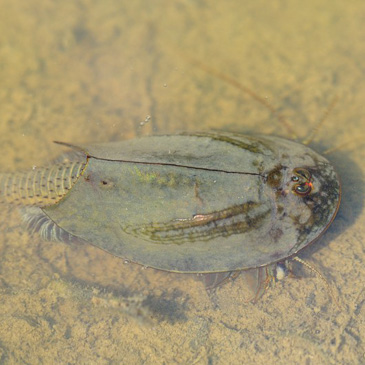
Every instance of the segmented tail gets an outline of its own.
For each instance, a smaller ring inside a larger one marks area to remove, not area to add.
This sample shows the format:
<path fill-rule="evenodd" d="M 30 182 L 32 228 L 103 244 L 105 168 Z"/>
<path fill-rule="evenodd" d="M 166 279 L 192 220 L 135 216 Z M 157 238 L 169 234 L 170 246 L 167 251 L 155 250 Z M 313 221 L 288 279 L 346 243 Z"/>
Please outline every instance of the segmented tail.
<path fill-rule="evenodd" d="M 23 173 L 0 173 L 0 202 L 5 203 L 23 206 L 33 206 L 42 207 L 54 204 L 61 200 L 72 187 L 82 173 L 86 165 L 86 161 L 71 162 L 59 163 L 47 168 L 39 168 L 35 167 L 31 171 Z"/>

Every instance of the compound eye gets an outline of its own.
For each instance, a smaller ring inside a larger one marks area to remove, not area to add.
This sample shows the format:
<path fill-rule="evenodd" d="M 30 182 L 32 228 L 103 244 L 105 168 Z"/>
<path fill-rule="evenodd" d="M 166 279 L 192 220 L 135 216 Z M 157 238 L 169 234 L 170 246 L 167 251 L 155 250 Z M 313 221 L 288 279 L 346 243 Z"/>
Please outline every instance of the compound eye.
<path fill-rule="evenodd" d="M 312 190 L 312 184 L 309 182 L 304 183 L 295 185 L 293 189 L 296 194 L 300 196 L 307 196 Z"/>
<path fill-rule="evenodd" d="M 302 177 L 304 179 L 309 181 L 311 179 L 311 175 L 309 171 L 303 168 L 295 168 L 294 171 L 293 171 L 297 178 L 298 177 Z"/>
<path fill-rule="evenodd" d="M 295 183 L 292 189 L 295 194 L 299 196 L 306 196 L 310 194 L 313 188 L 312 179 L 312 177 L 310 173 L 307 169 L 303 168 L 295 168 L 293 171 L 293 176 L 291 177 L 291 181 Z"/>

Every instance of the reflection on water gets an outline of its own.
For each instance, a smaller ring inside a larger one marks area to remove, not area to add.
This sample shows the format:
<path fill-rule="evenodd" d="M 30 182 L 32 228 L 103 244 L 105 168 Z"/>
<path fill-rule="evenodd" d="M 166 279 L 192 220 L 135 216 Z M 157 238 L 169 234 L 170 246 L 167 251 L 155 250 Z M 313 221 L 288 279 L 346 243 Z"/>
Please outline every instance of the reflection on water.
<path fill-rule="evenodd" d="M 47 165 L 63 151 L 53 140 L 79 143 L 119 140 L 145 134 L 191 130 L 218 129 L 286 135 L 287 131 L 265 107 L 228 84 L 191 64 L 188 57 L 193 57 L 243 83 L 274 105 L 290 122 L 297 136 L 307 135 L 337 94 L 340 100 L 316 136 L 319 151 L 365 135 L 363 116 L 363 70 L 362 21 L 363 3 L 273 2 L 235 2 L 222 4 L 159 1 L 149 4 L 137 1 L 132 4 L 123 1 L 50 3 L 33 0 L 24 4 L 0 2 L 0 71 L 2 83 L 0 90 L 0 141 L 2 148 L 1 171 L 20 171 L 36 165 Z M 0 363 L 78 362 L 95 363 L 117 362 L 136 363 L 240 363 L 284 362 L 307 363 L 360 363 L 363 359 L 362 346 L 365 293 L 360 283 L 364 273 L 363 185 L 365 148 L 362 143 L 355 143 L 328 156 L 339 171 L 343 185 L 343 201 L 338 217 L 325 235 L 300 255 L 309 262 L 314 262 L 329 282 L 337 288 L 343 309 L 338 311 L 319 279 L 299 270 L 300 277 L 287 279 L 270 288 L 258 303 L 247 303 L 246 280 L 243 275 L 208 293 L 200 277 L 165 273 L 124 262 L 91 246 L 42 242 L 37 235 L 31 236 L 25 231 L 17 209 L 0 211 L 0 302 Z"/>

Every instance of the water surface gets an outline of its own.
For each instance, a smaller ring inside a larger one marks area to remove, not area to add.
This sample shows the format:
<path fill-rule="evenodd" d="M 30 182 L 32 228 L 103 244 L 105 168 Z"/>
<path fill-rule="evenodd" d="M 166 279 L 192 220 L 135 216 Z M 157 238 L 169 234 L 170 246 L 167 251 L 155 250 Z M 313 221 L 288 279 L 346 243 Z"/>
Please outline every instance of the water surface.
<path fill-rule="evenodd" d="M 299 256 L 315 265 L 333 286 L 341 306 L 339 311 L 319 278 L 297 267 L 301 279 L 290 278 L 269 289 L 257 304 L 244 304 L 242 277 L 221 287 L 209 295 L 197 278 L 162 273 L 132 265 L 87 245 L 77 246 L 44 242 L 24 231 L 18 211 L 2 210 L 0 220 L 0 320 L 0 362 L 5 363 L 188 363 L 200 364 L 241 363 L 360 363 L 364 361 L 364 263 L 363 192 L 365 147 L 364 99 L 365 95 L 363 24 L 365 5 L 360 0 L 347 3 L 339 1 L 233 1 L 229 2 L 187 1 L 74 1 L 52 2 L 42 0 L 12 1 L 0 0 L 0 119 L 1 171 L 15 171 L 48 164 L 65 150 L 51 141 L 56 140 L 78 143 L 113 141 L 147 134 L 218 129 L 242 132 L 260 132 L 292 137 L 288 129 L 262 104 L 196 65 L 192 58 L 242 83 L 270 102 L 290 122 L 295 134 L 302 138 L 310 133 L 334 100 L 339 99 L 323 125 L 316 133 L 313 146 L 319 151 L 350 142 L 328 156 L 338 169 L 344 188 L 343 202 L 338 217 L 325 235 Z"/>

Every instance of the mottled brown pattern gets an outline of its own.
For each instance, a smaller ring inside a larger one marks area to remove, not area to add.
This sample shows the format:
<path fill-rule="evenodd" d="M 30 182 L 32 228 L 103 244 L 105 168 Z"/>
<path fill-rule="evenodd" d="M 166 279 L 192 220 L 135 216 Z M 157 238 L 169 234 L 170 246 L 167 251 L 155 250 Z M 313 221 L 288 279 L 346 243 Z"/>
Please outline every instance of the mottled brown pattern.
<path fill-rule="evenodd" d="M 272 170 L 267 174 L 267 179 L 266 177 L 267 184 L 273 188 L 277 188 L 282 185 L 282 172 L 283 166 L 279 164 L 279 165 Z"/>

